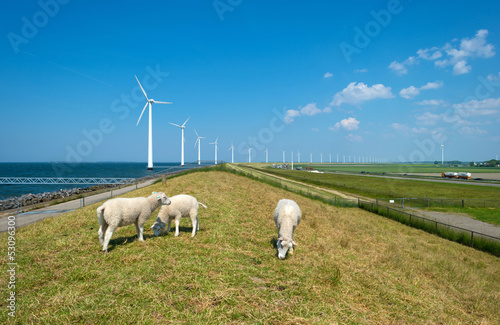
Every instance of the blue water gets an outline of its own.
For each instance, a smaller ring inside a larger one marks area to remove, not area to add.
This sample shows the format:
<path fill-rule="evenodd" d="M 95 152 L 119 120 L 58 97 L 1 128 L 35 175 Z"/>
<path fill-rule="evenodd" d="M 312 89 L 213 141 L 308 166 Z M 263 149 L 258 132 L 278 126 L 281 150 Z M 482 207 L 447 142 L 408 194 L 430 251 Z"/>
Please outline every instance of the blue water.
<path fill-rule="evenodd" d="M 124 178 L 138 178 L 146 176 L 166 170 L 167 168 L 156 168 L 152 171 L 148 171 L 146 163 L 106 162 L 102 163 L 80 163 L 76 164 L 56 163 L 0 163 L 0 177 L 89 177 Z M 77 187 L 86 187 L 92 185 L 76 185 L 72 184 L 66 185 L 59 184 L 57 185 L 0 185 L 0 200 L 10 197 L 17 197 L 24 194 L 49 192 Z M 157 162 L 155 166 L 167 167 L 169 171 L 174 171 L 181 163 L 163 163 Z"/>

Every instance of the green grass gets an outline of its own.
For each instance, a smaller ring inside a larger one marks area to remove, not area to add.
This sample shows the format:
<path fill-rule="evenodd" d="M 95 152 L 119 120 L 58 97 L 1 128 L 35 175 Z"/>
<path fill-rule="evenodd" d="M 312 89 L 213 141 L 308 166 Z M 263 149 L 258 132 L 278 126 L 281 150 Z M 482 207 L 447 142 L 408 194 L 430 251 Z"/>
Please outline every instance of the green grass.
<path fill-rule="evenodd" d="M 97 234 L 98 227 L 95 210 L 101 204 L 95 204 L 18 229 L 16 235 L 16 260 L 18 267 L 16 278 L 17 313 L 14 320 L 8 318 L 5 298 L 0 301 L 0 322 L 51 324 L 85 323 L 146 324 L 394 324 L 498 324 L 500 319 L 500 259 L 493 256 L 358 209 L 334 207 L 248 178 L 221 172 L 191 173 L 168 180 L 165 185 L 157 184 L 128 193 L 127 197 L 148 195 L 153 190 L 164 191 L 169 195 L 184 193 L 193 195 L 209 207 L 199 211 L 200 231 L 194 238 L 190 237 L 191 225 L 189 220 L 182 219 L 179 238 L 171 234 L 153 238 L 151 230 L 146 230 L 145 242 L 137 242 L 134 226 L 119 228 L 112 237 L 109 254 L 101 254 Z M 278 200 L 285 197 L 295 200 L 303 210 L 303 218 L 295 233 L 294 239 L 298 244 L 294 255 L 278 261 L 274 245 L 277 235 L 272 215 Z M 1 296 L 7 297 L 7 274 L 0 277 Z M 3 233 L 0 237 L 2 251 L 6 252 L 7 234 Z M 154 217 L 146 223 L 147 228 L 154 222 Z M 0 261 L 6 271 L 5 258 Z"/>
<path fill-rule="evenodd" d="M 361 163 L 351 164 L 334 164 L 324 163 L 320 164 L 316 163 L 311 164 L 306 163 L 297 164 L 297 166 L 311 166 L 316 169 L 321 170 L 335 171 L 352 172 L 359 173 L 363 171 L 375 173 L 379 174 L 384 173 L 431 173 L 454 172 L 469 172 L 473 174 L 478 173 L 500 173 L 500 168 L 494 167 L 455 167 L 426 164 L 365 164 Z"/>

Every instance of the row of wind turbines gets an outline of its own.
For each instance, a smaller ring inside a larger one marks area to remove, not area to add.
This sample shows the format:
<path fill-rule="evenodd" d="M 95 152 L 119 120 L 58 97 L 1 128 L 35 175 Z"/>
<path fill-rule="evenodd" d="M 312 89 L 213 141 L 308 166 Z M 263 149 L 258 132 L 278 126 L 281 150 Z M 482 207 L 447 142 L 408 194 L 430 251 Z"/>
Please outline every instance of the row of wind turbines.
<path fill-rule="evenodd" d="M 148 141 L 148 163 L 147 167 L 149 171 L 153 169 L 153 155 L 152 132 L 152 104 L 172 104 L 172 102 L 157 101 L 148 97 L 144 89 L 136 76 L 135 77 L 147 101 L 141 113 L 136 125 L 138 125 L 147 107 L 149 106 L 149 118 Z M 185 165 L 184 156 L 184 145 L 185 141 L 184 132 L 186 125 L 190 118 L 189 116 L 184 123 L 180 125 L 169 122 L 172 125 L 181 129 L 181 166 Z M 205 139 L 207 137 L 201 137 L 194 129 L 197 139 L 194 146 L 198 145 L 198 164 L 201 164 L 201 139 Z M 218 136 L 213 143 L 209 143 L 210 145 L 214 145 L 215 155 L 215 164 L 217 164 L 218 142 Z M 232 142 L 228 150 L 231 150 L 231 162 L 234 163 L 234 146 Z M 366 162 L 383 162 L 382 159 L 367 158 Z M 251 150 L 254 148 L 247 146 L 248 152 L 248 162 L 251 163 Z M 266 163 L 268 163 L 269 153 L 267 147 L 265 151 L 266 155 Z M 285 150 L 282 150 L 283 154 L 283 163 L 286 163 Z M 297 162 L 300 163 L 300 150 L 297 153 L 298 158 Z M 321 152 L 320 157 L 320 162 L 323 163 L 323 155 Z M 310 152 L 310 162 L 312 163 L 313 154 Z M 292 151 L 291 156 L 292 165 L 294 160 Z M 345 154 L 343 157 L 343 162 L 346 163 Z M 337 153 L 337 163 L 339 163 L 339 156 Z M 349 156 L 348 162 L 351 163 L 351 156 Z M 358 157 L 358 162 L 361 163 L 361 157 Z M 329 163 L 332 162 L 330 153 Z M 363 158 L 363 163 L 365 161 L 364 156 Z M 355 157 L 353 162 L 356 162 Z"/>

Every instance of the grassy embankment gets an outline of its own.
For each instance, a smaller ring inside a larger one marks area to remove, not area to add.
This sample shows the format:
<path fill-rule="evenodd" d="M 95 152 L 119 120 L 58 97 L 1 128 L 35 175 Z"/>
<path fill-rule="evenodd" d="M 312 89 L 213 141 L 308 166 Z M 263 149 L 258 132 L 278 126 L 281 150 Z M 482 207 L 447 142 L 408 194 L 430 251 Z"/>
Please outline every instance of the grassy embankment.
<path fill-rule="evenodd" d="M 500 204 L 500 188 L 496 187 L 462 184 L 431 182 L 414 180 L 372 177 L 365 175 L 349 175 L 325 173 L 321 174 L 302 171 L 295 171 L 270 168 L 261 168 L 265 172 L 310 184 L 316 185 L 370 198 L 410 198 L 404 202 L 409 206 L 417 206 L 425 208 L 427 201 L 423 198 L 434 198 L 430 202 L 433 209 L 440 205 L 440 197 L 444 203 L 460 206 L 464 198 L 466 207 L 444 207 L 436 210 L 443 211 L 458 211 L 465 213 L 478 220 L 500 225 L 500 208 L 490 203 Z M 487 207 L 480 207 L 486 199 Z M 412 198 L 421 198 L 414 201 Z M 467 206 L 473 204 L 479 206 Z"/>
<path fill-rule="evenodd" d="M 16 234 L 16 260 L 18 267 L 16 277 L 17 323 L 176 323 L 316 324 L 431 323 L 498 324 L 500 319 L 500 260 L 490 255 L 440 238 L 359 209 L 333 207 L 244 177 L 218 172 L 205 172 L 186 175 L 168 180 L 166 185 L 157 184 L 129 193 L 124 196 L 145 196 L 154 190 L 163 190 L 169 195 L 184 193 L 193 195 L 209 206 L 208 210 L 199 208 L 200 232 L 190 239 L 190 221 L 182 219 L 180 236 L 152 237 L 152 231 L 146 231 L 146 242 L 137 242 L 134 226 L 119 228 L 112 237 L 109 254 L 100 253 L 97 235 L 96 204 L 19 229 Z M 294 255 L 282 261 L 277 259 L 275 247 L 276 231 L 272 216 L 277 201 L 285 197 L 296 200 L 303 210 L 303 219 L 294 235 L 298 245 Z M 1 300 L 0 323 L 8 322 L 6 299 Z M 7 274 L 0 278 L 1 295 L 7 297 Z M 0 234 L 0 240 L 6 253 L 7 234 Z M 146 226 L 155 222 L 151 217 Z"/>

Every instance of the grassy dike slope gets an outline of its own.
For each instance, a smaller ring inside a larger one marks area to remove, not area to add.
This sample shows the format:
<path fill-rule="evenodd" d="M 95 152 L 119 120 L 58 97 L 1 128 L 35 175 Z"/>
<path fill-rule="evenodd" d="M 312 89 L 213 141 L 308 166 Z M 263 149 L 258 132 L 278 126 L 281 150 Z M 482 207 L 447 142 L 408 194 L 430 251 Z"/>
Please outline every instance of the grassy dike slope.
<path fill-rule="evenodd" d="M 147 196 L 152 190 L 164 191 L 169 195 L 184 193 L 193 195 L 210 208 L 199 210 L 200 232 L 190 239 L 190 220 L 182 220 L 180 236 L 176 238 L 171 234 L 156 238 L 150 230 L 146 231 L 145 242 L 137 242 L 134 226 L 119 228 L 112 237 L 109 254 L 101 254 L 97 234 L 96 204 L 19 229 L 16 234 L 17 264 L 17 323 L 112 323 L 116 324 L 159 323 L 219 324 L 225 323 L 268 324 L 314 324 L 351 323 L 362 324 L 409 323 L 498 324 L 500 320 L 500 259 L 355 208 L 336 208 L 243 177 L 221 172 L 197 172 L 168 180 L 166 186 L 158 184 L 132 192 L 126 196 Z M 277 234 L 272 215 L 277 201 L 282 198 L 294 199 L 300 206 L 304 216 L 294 235 L 298 245 L 294 256 L 278 261 L 273 243 Z M 7 289 L 7 272 L 0 277 L 1 296 L 0 323 L 9 321 L 6 305 Z M 3 254 L 2 269 L 6 270 L 7 234 L 0 234 Z M 156 212 L 146 225 L 151 226 L 156 216 Z"/>

